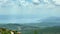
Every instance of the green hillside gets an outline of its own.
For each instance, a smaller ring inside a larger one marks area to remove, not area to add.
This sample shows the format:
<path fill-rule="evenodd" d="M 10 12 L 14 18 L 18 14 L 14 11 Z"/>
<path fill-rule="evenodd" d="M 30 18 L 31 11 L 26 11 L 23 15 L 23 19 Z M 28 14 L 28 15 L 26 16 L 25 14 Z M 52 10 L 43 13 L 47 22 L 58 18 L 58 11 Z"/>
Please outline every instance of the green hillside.
<path fill-rule="evenodd" d="M 39 27 L 34 27 L 25 25 L 15 24 L 4 24 L 6 25 L 2 24 L 4 25 L 0 25 L 1 27 L 0 28 L 0 32 L 2 32 L 2 34 L 6 34 L 6 33 L 10 34 L 10 31 L 14 31 L 15 29 L 15 34 L 17 32 L 21 32 L 23 34 L 60 34 L 60 26 L 56 26 L 43 28 Z M 21 28 L 21 30 L 18 29 Z"/>

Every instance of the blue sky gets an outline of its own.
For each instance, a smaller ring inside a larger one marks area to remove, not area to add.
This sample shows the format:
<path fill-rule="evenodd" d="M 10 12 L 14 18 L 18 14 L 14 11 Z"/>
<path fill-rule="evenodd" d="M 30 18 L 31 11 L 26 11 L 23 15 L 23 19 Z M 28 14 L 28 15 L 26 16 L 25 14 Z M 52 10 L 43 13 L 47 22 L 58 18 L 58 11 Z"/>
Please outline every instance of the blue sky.
<path fill-rule="evenodd" d="M 41 22 L 41 19 L 45 19 L 45 18 L 53 16 L 56 17 L 60 17 L 59 15 L 60 13 L 60 0 L 39 0 L 41 1 L 37 0 L 0 0 L 0 23 L 34 23 L 38 22 L 39 19 Z"/>

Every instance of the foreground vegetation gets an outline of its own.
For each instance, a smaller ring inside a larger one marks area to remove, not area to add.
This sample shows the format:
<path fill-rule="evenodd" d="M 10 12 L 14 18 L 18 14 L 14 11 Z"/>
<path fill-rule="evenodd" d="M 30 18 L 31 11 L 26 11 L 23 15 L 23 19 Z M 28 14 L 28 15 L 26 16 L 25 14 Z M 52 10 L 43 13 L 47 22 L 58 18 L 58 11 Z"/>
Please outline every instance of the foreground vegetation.
<path fill-rule="evenodd" d="M 20 31 L 23 33 L 21 34 L 60 34 L 60 26 L 56 26 L 54 27 L 49 27 L 41 29 L 40 28 L 36 29 L 24 30 Z M 14 30 L 9 30 L 4 28 L 0 28 L 0 33 L 3 34 L 12 34 L 10 32 Z M 17 34 L 17 31 L 14 31 L 14 34 Z"/>
<path fill-rule="evenodd" d="M 9 30 L 5 28 L 0 28 L 0 34 L 11 34 L 11 32 L 14 32 L 14 34 L 17 34 L 17 31 Z"/>
<path fill-rule="evenodd" d="M 31 30 L 23 31 L 22 34 L 60 34 L 60 26 L 55 26 L 57 27 L 49 27 L 42 29 L 33 29 Z"/>

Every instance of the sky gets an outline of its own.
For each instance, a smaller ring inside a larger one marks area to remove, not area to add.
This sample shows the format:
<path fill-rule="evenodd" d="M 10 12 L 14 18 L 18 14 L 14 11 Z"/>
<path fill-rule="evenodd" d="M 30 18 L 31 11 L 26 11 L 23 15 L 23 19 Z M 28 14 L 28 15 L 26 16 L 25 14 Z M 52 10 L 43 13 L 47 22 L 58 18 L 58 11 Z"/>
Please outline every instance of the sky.
<path fill-rule="evenodd" d="M 60 0 L 0 0 L 0 23 L 35 23 L 40 22 L 38 20 L 42 21 L 40 20 L 43 19 L 44 19 L 48 17 L 53 17 L 51 16 L 56 17 L 60 17 L 59 15 L 60 13 Z"/>

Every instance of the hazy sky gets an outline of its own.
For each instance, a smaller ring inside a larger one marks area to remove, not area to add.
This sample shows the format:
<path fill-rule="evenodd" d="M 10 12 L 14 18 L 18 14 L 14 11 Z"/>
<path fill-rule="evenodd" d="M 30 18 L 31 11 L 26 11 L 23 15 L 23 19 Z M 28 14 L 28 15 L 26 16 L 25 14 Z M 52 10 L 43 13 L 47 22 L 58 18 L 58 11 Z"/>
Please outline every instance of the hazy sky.
<path fill-rule="evenodd" d="M 41 22 L 41 18 L 42 19 L 53 16 L 56 17 L 60 17 L 60 0 L 0 0 L 0 23 L 30 23 L 34 22 L 32 23 L 39 22 L 36 20 L 40 20 Z"/>

